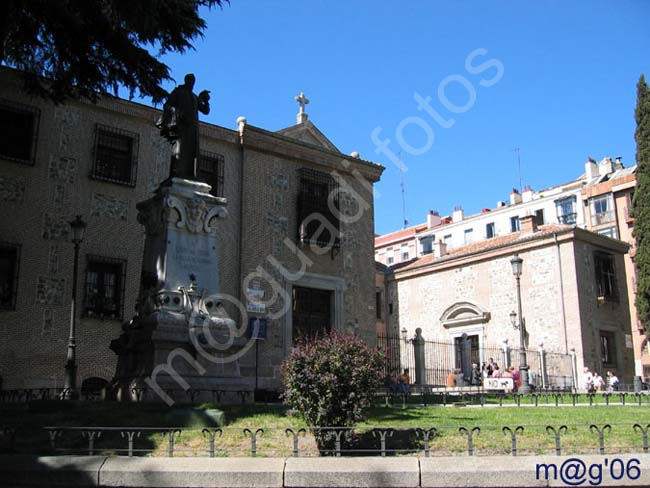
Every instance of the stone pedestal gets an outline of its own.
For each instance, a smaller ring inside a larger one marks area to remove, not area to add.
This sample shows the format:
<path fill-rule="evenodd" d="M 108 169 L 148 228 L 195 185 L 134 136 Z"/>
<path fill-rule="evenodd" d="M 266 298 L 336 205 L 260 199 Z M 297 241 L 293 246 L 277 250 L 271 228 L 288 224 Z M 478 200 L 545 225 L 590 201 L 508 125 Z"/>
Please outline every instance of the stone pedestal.
<path fill-rule="evenodd" d="M 219 292 L 218 221 L 227 216 L 225 199 L 210 195 L 210 185 L 178 178 L 172 178 L 159 186 L 152 198 L 138 204 L 138 221 L 145 226 L 146 236 L 142 272 L 142 281 L 136 316 L 123 326 L 123 334 L 111 343 L 111 349 L 119 356 L 117 370 L 111 385 L 113 396 L 120 399 L 175 401 L 213 401 L 226 399 L 228 391 L 233 393 L 232 398 L 244 399 L 243 392 L 252 389 L 241 379 L 238 359 L 247 343 L 244 324 L 240 327 L 226 312 L 224 297 Z"/>

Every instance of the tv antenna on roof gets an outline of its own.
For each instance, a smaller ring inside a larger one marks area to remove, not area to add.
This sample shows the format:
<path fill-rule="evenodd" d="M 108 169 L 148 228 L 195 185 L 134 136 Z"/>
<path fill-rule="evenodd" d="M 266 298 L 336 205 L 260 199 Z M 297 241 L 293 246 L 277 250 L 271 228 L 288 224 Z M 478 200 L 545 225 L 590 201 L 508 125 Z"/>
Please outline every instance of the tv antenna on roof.
<path fill-rule="evenodd" d="M 404 171 L 405 166 L 401 159 L 402 150 L 398 154 L 398 158 L 401 164 L 398 166 L 400 174 L 400 184 L 402 200 L 403 225 L 403 229 L 404 228 L 408 227 L 408 220 L 406 214 L 406 198 L 405 194 Z"/>
<path fill-rule="evenodd" d="M 520 154 L 520 149 L 517 145 L 514 149 L 515 154 L 516 152 L 517 158 L 518 169 L 519 179 L 519 188 L 520 194 L 523 190 L 522 179 L 521 165 Z"/>

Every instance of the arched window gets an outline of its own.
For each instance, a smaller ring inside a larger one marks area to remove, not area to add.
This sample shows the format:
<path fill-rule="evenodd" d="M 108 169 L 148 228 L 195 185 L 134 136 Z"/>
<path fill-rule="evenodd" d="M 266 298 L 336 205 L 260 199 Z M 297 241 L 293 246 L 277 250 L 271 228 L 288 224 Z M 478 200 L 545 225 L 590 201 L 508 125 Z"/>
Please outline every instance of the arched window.
<path fill-rule="evenodd" d="M 457 302 L 446 309 L 440 317 L 440 321 L 445 328 L 449 328 L 477 324 L 482 324 L 488 322 L 490 319 L 490 313 L 486 311 L 481 307 L 469 302 Z"/>

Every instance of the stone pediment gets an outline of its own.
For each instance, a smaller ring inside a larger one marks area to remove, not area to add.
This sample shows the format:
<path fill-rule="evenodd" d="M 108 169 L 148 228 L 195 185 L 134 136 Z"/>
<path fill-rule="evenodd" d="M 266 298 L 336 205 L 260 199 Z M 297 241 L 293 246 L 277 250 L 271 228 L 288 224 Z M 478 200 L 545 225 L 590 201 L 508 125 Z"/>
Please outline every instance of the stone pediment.
<path fill-rule="evenodd" d="M 321 147 L 333 151 L 340 152 L 338 148 L 310 121 L 306 121 L 277 131 L 278 134 L 301 141 L 302 142 Z"/>
<path fill-rule="evenodd" d="M 490 313 L 481 307 L 469 302 L 457 302 L 446 309 L 440 317 L 440 321 L 445 328 L 484 323 L 488 322 L 490 319 Z"/>

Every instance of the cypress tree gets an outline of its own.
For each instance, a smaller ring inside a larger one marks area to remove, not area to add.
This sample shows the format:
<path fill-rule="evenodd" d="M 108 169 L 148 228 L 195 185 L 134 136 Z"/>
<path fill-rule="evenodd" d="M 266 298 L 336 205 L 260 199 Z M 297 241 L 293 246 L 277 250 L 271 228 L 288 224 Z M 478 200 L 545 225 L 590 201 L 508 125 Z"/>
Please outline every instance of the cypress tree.
<path fill-rule="evenodd" d="M 635 260 L 637 272 L 637 287 L 636 304 L 638 317 L 643 325 L 646 335 L 650 335 L 650 90 L 642 74 L 637 85 L 637 104 L 635 112 L 636 126 L 635 138 L 637 147 L 636 157 L 637 165 L 637 185 L 633 199 L 634 233 L 637 245 Z"/>

